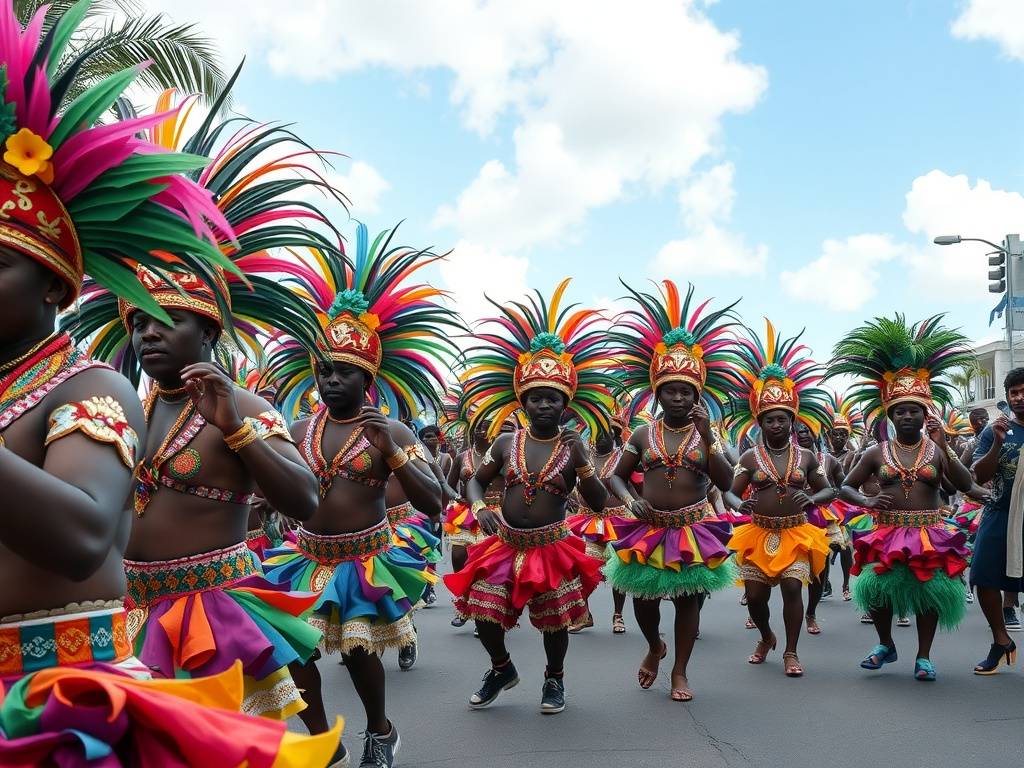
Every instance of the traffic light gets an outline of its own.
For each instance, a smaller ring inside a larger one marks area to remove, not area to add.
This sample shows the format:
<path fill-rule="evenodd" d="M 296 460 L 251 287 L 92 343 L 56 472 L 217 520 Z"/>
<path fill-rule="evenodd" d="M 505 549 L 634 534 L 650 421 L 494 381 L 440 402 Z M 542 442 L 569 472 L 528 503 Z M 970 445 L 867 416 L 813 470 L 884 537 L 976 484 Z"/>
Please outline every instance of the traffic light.
<path fill-rule="evenodd" d="M 1004 293 L 1006 290 L 1006 277 L 1005 254 L 1001 252 L 996 252 L 988 256 L 988 263 L 990 267 L 988 274 L 990 282 L 988 288 L 989 292 L 994 293 Z"/>

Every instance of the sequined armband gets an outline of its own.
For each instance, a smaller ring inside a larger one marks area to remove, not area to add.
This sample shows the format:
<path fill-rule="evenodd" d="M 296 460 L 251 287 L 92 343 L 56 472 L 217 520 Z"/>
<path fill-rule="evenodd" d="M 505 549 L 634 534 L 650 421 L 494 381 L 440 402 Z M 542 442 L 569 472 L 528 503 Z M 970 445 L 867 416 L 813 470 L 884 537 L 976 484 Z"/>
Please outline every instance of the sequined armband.
<path fill-rule="evenodd" d="M 280 437 L 289 442 L 294 442 L 283 418 L 277 411 L 268 410 L 261 413 L 256 417 L 247 417 L 243 420 L 252 426 L 258 438 L 262 440 L 266 440 L 272 437 Z"/>
<path fill-rule="evenodd" d="M 630 442 L 628 442 L 623 446 L 623 450 L 636 456 L 640 456 L 640 452 L 638 448 Z"/>
<path fill-rule="evenodd" d="M 88 437 L 97 441 L 113 444 L 122 460 L 129 468 L 135 468 L 135 459 L 139 445 L 137 434 L 128 422 L 120 402 L 109 396 L 104 397 L 92 397 L 84 401 L 65 404 L 54 410 L 49 417 L 48 430 L 45 442 L 47 446 L 53 442 L 76 431 L 80 431 Z"/>
<path fill-rule="evenodd" d="M 741 475 L 750 471 L 749 469 L 740 463 L 737 463 L 734 468 L 734 477 L 738 477 Z"/>
<path fill-rule="evenodd" d="M 481 464 L 494 464 L 495 462 L 492 452 L 493 445 L 488 449 L 484 455 Z"/>
<path fill-rule="evenodd" d="M 423 446 L 419 444 L 415 444 L 413 445 L 405 446 L 401 449 L 408 455 L 409 460 L 418 459 L 425 462 L 430 463 L 427 457 Z"/>
<path fill-rule="evenodd" d="M 824 478 L 828 476 L 827 475 L 825 471 L 820 464 L 816 469 L 814 473 L 815 475 L 820 476 Z"/>

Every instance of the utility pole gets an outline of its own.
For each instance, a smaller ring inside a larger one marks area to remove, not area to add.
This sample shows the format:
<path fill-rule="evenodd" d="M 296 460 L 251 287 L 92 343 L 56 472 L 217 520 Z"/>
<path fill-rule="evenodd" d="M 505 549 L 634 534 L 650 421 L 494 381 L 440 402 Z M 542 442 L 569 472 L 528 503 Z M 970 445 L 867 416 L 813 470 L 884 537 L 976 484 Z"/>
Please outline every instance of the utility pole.
<path fill-rule="evenodd" d="M 1014 316 L 1017 308 L 1017 297 L 1024 295 L 1024 285 L 1018 285 L 1018 281 L 1024 281 L 1024 264 L 1021 259 L 1024 255 L 1024 244 L 1018 234 L 1008 234 L 1003 242 L 1007 255 L 1006 262 L 1007 320 L 1006 324 L 1008 341 L 1009 365 L 1011 371 L 1015 368 L 1015 320 Z"/>

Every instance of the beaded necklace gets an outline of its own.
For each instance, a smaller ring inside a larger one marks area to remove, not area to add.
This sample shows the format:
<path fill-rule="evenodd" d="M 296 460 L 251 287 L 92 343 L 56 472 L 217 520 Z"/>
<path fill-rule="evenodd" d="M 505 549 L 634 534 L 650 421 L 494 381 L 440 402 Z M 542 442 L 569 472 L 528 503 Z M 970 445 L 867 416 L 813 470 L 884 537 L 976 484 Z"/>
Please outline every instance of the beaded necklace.
<path fill-rule="evenodd" d="M 792 441 L 787 444 L 787 463 L 784 475 L 780 473 L 769 453 L 766 443 L 762 442 L 757 444 L 754 448 L 755 459 L 760 470 L 775 483 L 779 504 L 781 505 L 785 499 L 792 474 L 798 463 L 796 459 L 797 453 L 794 449 Z"/>
<path fill-rule="evenodd" d="M 934 444 L 930 439 L 926 440 L 922 438 L 917 446 L 900 446 L 912 450 L 917 449 L 917 455 L 912 465 L 908 467 L 902 463 L 897 453 L 893 450 L 891 441 L 882 441 L 881 448 L 883 460 L 887 466 L 898 474 L 905 498 L 908 499 L 912 488 L 919 476 L 920 469 L 934 457 Z"/>
<path fill-rule="evenodd" d="M 50 338 L 13 362 L 0 377 L 0 430 L 4 429 L 36 406 L 58 385 L 72 376 L 88 368 L 101 366 L 75 349 L 66 333 Z"/>
<path fill-rule="evenodd" d="M 521 483 L 524 487 L 524 499 L 527 506 L 532 505 L 540 488 L 550 485 L 551 481 L 562 473 L 567 465 L 569 457 L 569 449 L 563 444 L 557 445 L 550 455 L 539 473 L 530 473 L 527 462 L 527 443 L 528 431 L 519 429 L 515 434 L 511 452 L 510 468 L 516 483 Z"/>
<path fill-rule="evenodd" d="M 194 402 L 190 396 L 184 402 L 182 408 L 164 439 L 160 444 L 152 458 L 142 460 L 136 472 L 136 482 L 133 498 L 133 508 L 138 518 L 143 515 L 158 485 L 163 465 L 186 448 L 205 426 L 206 422 L 203 416 L 197 412 Z M 201 459 L 197 451 L 190 451 L 191 468 L 186 468 L 175 473 L 191 477 L 198 473 L 201 463 Z M 156 400 L 160 393 L 159 388 L 154 388 L 147 396 L 143 404 L 145 417 L 148 424 Z"/>
<path fill-rule="evenodd" d="M 668 487 L 671 488 L 676 477 L 678 469 L 684 465 L 698 471 L 691 462 L 686 460 L 685 455 L 699 444 L 699 437 L 693 423 L 680 430 L 670 430 L 683 435 L 674 455 L 670 455 L 667 449 L 664 436 L 665 425 L 663 419 L 659 419 L 655 424 L 653 429 L 649 430 L 649 442 L 652 451 L 665 467 L 665 474 Z"/>
<path fill-rule="evenodd" d="M 364 436 L 364 426 L 357 426 L 330 462 L 328 463 L 322 451 L 322 441 L 328 418 L 320 417 L 315 423 L 310 445 L 311 467 L 319 482 L 321 498 L 325 497 L 330 489 L 336 476 L 342 476 L 352 479 L 347 467 L 358 459 L 363 463 L 353 469 L 361 473 L 369 470 L 370 466 L 362 466 L 368 462 L 360 457 L 369 445 L 369 440 Z M 325 409 L 321 414 L 327 413 Z"/>

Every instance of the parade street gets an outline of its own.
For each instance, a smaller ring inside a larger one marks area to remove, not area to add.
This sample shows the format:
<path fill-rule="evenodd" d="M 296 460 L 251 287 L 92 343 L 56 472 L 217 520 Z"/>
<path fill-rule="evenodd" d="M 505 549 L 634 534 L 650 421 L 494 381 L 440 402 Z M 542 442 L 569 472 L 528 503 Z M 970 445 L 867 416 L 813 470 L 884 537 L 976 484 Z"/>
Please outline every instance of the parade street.
<path fill-rule="evenodd" d="M 739 605 L 740 589 L 715 594 L 706 604 L 689 674 L 696 698 L 688 705 L 668 700 L 668 659 L 653 689 L 640 690 L 635 675 L 645 646 L 627 605 L 628 634 L 616 636 L 610 630 L 611 594 L 604 584 L 590 601 L 599 625 L 572 637 L 566 668 L 567 709 L 559 715 L 545 716 L 538 712 L 543 662 L 539 634 L 527 624 L 509 634 L 509 646 L 522 681 L 484 711 L 469 711 L 465 700 L 477 688 L 487 660 L 469 625 L 452 629 L 447 592 L 439 587 L 437 607 L 417 613 L 421 656 L 413 671 L 399 673 L 396 653 L 387 654 L 389 713 L 401 731 L 403 747 L 397 762 L 408 768 L 547 768 L 785 766 L 818 763 L 835 768 L 882 766 L 1012 765 L 1020 761 L 1024 720 L 1024 677 L 1016 667 L 987 678 L 971 673 L 992 642 L 979 609 L 973 605 L 957 634 L 939 633 L 932 656 L 940 678 L 933 684 L 912 679 L 916 629 L 894 628 L 900 661 L 872 674 L 857 665 L 876 642 L 872 626 L 860 624 L 856 609 L 836 595 L 817 610 L 822 636 L 802 635 L 798 651 L 807 673 L 803 679 L 788 679 L 782 674 L 781 645 L 760 668 L 746 663 L 758 633 L 743 628 L 745 609 Z M 363 716 L 345 670 L 331 658 L 320 661 L 328 710 L 347 716 L 345 742 L 356 747 Z M 772 604 L 774 628 L 781 634 L 781 603 L 776 593 Z M 666 602 L 661 628 L 670 632 L 672 611 Z M 290 728 L 302 731 L 297 718 Z"/>

